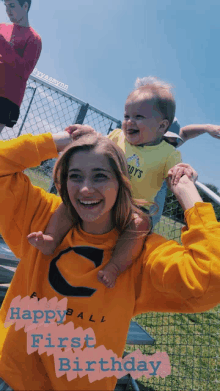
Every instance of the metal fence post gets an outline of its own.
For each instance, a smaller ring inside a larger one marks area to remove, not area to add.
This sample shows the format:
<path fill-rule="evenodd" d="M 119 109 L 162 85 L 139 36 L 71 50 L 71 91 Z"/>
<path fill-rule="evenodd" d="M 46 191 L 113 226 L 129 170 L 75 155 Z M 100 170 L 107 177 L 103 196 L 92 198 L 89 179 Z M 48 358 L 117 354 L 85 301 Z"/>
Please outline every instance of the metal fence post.
<path fill-rule="evenodd" d="M 78 109 L 78 111 L 75 117 L 73 124 L 83 124 L 85 118 L 89 107 L 89 104 L 88 103 L 83 105 Z"/>
<path fill-rule="evenodd" d="M 107 135 L 113 131 L 114 129 L 112 127 L 113 123 L 112 121 L 108 130 Z M 121 121 L 120 120 L 117 124 L 118 129 L 121 129 L 122 125 Z"/>
<path fill-rule="evenodd" d="M 122 127 L 122 122 L 120 120 L 117 125 L 120 130 Z"/>
<path fill-rule="evenodd" d="M 219 205 L 220 205 L 220 197 L 211 190 L 205 185 L 201 183 L 198 181 L 195 182 L 195 183 L 197 187 L 205 192 L 207 196 L 208 196 L 215 202 Z"/>
<path fill-rule="evenodd" d="M 53 194 L 57 194 L 57 190 L 53 180 L 52 178 L 50 184 L 48 191 L 48 192 Z"/>

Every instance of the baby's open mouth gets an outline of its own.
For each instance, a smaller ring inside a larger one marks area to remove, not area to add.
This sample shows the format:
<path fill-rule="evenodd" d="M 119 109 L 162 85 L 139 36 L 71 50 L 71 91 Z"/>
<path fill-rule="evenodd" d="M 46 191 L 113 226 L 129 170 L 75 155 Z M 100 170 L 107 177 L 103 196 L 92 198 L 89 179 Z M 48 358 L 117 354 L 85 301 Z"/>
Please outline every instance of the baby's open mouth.
<path fill-rule="evenodd" d="M 128 129 L 127 132 L 129 134 L 134 134 L 139 132 L 139 130 L 135 129 Z"/>

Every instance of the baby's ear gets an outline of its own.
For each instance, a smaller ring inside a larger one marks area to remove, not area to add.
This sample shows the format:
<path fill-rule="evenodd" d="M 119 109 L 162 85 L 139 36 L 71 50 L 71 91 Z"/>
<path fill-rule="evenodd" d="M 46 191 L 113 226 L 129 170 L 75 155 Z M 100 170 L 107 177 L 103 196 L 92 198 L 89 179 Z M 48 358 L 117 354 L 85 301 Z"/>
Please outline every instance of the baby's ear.
<path fill-rule="evenodd" d="M 169 121 L 166 119 L 165 119 L 161 122 L 160 126 L 161 130 L 165 133 L 169 127 L 170 125 Z"/>

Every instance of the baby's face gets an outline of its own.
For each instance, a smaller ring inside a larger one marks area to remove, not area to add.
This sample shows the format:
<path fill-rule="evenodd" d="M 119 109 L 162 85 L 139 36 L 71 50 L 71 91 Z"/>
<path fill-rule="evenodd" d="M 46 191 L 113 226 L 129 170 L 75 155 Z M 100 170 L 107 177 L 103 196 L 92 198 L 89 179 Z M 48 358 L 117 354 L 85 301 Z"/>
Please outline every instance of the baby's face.
<path fill-rule="evenodd" d="M 122 129 L 124 133 L 126 140 L 131 144 L 136 145 L 140 145 L 144 144 L 149 145 L 154 145 L 158 143 L 161 139 L 164 133 L 163 119 L 160 113 L 154 109 L 151 97 L 147 98 L 145 93 L 145 96 L 141 95 L 138 97 L 132 98 L 132 96 L 128 98 L 125 104 L 125 108 L 124 119 L 122 125 Z"/>

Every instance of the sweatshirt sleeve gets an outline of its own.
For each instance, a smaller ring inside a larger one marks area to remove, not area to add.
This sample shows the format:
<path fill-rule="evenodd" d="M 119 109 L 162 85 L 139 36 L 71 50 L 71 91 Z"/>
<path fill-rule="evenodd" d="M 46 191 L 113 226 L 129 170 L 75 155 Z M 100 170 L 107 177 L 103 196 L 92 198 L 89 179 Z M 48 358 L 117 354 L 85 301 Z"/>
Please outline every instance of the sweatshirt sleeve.
<path fill-rule="evenodd" d="M 22 78 L 27 79 L 33 70 L 39 58 L 41 51 L 42 47 L 42 43 L 40 37 L 36 35 L 32 34 L 28 40 L 22 57 L 16 53 L 15 49 L 5 39 L 1 34 L 0 37 L 0 52 L 2 56 L 3 61 L 8 64 L 15 69 L 16 74 L 22 77 Z"/>
<path fill-rule="evenodd" d="M 220 303 L 220 223 L 217 222 L 213 208 L 211 204 L 198 202 L 190 209 L 185 212 L 188 228 L 184 227 L 182 231 L 182 246 L 174 241 L 169 241 L 153 233 L 147 240 L 143 256 L 141 261 L 142 265 L 136 278 L 136 302 L 134 314 L 150 311 L 165 312 L 176 312 L 187 313 L 207 311 Z"/>
<path fill-rule="evenodd" d="M 5 141 L 0 141 L 0 186 L 1 190 L 0 195 L 0 231 L 5 241 L 19 259 L 22 255 L 22 242 L 32 230 L 31 225 L 35 220 L 39 220 L 43 231 L 43 223 L 49 210 L 49 203 L 53 202 L 53 198 L 60 198 L 52 194 L 49 194 L 42 189 L 32 185 L 28 177 L 23 172 L 26 168 L 37 166 L 44 160 L 56 157 L 58 156 L 56 146 L 50 133 L 34 136 L 30 134 L 21 136 L 16 139 Z M 42 229 L 39 225 L 38 230 Z"/>

